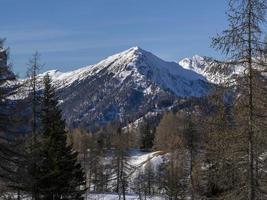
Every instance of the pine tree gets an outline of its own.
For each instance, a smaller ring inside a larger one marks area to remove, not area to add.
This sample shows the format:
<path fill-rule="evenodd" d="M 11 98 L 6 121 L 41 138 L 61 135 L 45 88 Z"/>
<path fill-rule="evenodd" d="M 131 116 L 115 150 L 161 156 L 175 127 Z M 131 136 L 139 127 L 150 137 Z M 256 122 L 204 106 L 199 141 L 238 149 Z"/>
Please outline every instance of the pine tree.
<path fill-rule="evenodd" d="M 144 122 L 142 124 L 140 128 L 141 140 L 141 149 L 148 150 L 152 148 L 153 147 L 154 139 L 154 133 L 153 126 L 152 128 L 148 121 L 149 120 L 144 119 Z"/>
<path fill-rule="evenodd" d="M 82 196 L 85 190 L 81 188 L 85 185 L 85 177 L 80 165 L 77 160 L 77 153 L 73 151 L 71 146 L 67 146 L 65 126 L 65 122 L 62 118 L 60 109 L 58 105 L 58 101 L 55 92 L 55 90 L 51 84 L 51 80 L 48 74 L 44 78 L 44 93 L 42 99 L 41 128 L 42 132 L 42 148 L 41 152 L 42 160 L 40 167 L 40 189 L 43 199 L 51 200 L 52 199 L 56 200 L 63 199 L 71 199 L 76 200 L 83 199 Z"/>
<path fill-rule="evenodd" d="M 11 120 L 12 113 L 8 113 L 8 102 L 7 97 L 13 94 L 14 94 L 15 90 L 19 86 L 12 87 L 8 87 L 8 81 L 12 81 L 16 80 L 16 78 L 14 74 L 10 69 L 10 65 L 8 63 L 8 51 L 9 50 L 4 47 L 4 43 L 5 39 L 0 39 L 0 105 L 1 109 L 0 114 L 0 128 L 1 136 L 5 137 L 7 135 L 3 135 L 7 132 L 9 132 L 9 135 L 11 131 L 10 131 L 8 126 L 12 126 L 9 124 L 14 121 Z"/>
<path fill-rule="evenodd" d="M 257 96 L 257 87 L 256 83 L 262 72 L 266 71 L 266 65 L 264 57 L 264 42 L 262 42 L 262 26 L 265 22 L 267 4 L 266 0 L 229 0 L 229 6 L 230 8 L 228 14 L 229 28 L 223 32 L 223 34 L 213 39 L 213 45 L 216 49 L 220 50 L 229 57 L 230 62 L 218 62 L 218 66 L 227 68 L 232 67 L 243 67 L 244 71 L 243 76 L 234 81 L 238 89 L 239 96 L 236 100 L 235 104 L 237 109 L 235 116 L 237 122 L 238 130 L 237 134 L 240 134 L 240 140 L 244 139 L 246 144 L 243 149 L 243 153 L 236 162 L 240 164 L 239 169 L 243 172 L 244 185 L 240 186 L 242 190 L 236 198 L 244 199 L 245 198 L 252 200 L 261 198 L 264 192 L 263 188 L 267 186 L 259 186 L 257 175 L 258 170 L 258 164 L 260 157 L 260 153 L 257 148 L 259 135 L 263 134 L 260 130 L 265 130 L 259 127 L 264 125 L 264 120 L 266 120 L 266 116 L 259 116 L 257 109 L 259 100 Z M 265 149 L 261 149 L 261 152 L 266 152 L 266 145 Z M 258 119 L 261 123 L 257 124 Z"/>
<path fill-rule="evenodd" d="M 9 189 L 15 190 L 19 191 L 24 188 L 22 181 L 24 177 L 22 176 L 24 175 L 21 170 L 24 165 L 25 158 L 23 154 L 19 150 L 20 142 L 15 141 L 15 136 L 17 133 L 17 131 L 11 129 L 16 126 L 19 119 L 15 119 L 15 114 L 17 110 L 13 107 L 14 106 L 10 107 L 10 101 L 6 98 L 14 93 L 19 87 L 17 84 L 9 85 L 9 82 L 12 82 L 16 80 L 16 76 L 14 74 L 10 69 L 10 65 L 8 63 L 8 50 L 4 46 L 4 41 L 6 40 L 0 38 L 0 161 L 0 185 L 4 184 L 3 185 Z M 12 110 L 12 112 L 9 111 Z"/>

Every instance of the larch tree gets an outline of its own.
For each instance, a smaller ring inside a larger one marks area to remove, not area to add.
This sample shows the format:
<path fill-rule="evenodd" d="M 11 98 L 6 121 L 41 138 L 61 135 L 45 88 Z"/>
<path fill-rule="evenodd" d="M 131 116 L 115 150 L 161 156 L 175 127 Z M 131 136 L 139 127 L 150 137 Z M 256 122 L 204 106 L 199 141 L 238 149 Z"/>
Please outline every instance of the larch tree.
<path fill-rule="evenodd" d="M 185 149 L 186 149 L 188 156 L 189 166 L 186 168 L 188 168 L 189 180 L 188 188 L 189 194 L 192 200 L 196 199 L 197 194 L 197 190 L 195 189 L 195 185 L 197 181 L 196 179 L 195 181 L 195 176 L 194 172 L 199 169 L 196 167 L 199 165 L 197 165 L 200 159 L 197 159 L 197 157 L 200 157 L 199 151 L 200 147 L 201 140 L 200 136 L 201 134 L 197 126 L 197 118 L 196 114 L 191 111 L 187 111 L 186 113 L 182 114 L 182 118 L 184 122 L 183 135 L 183 144 Z"/>
<path fill-rule="evenodd" d="M 257 174 L 259 170 L 257 164 L 260 158 L 261 153 L 266 152 L 266 147 L 260 150 L 257 148 L 260 136 L 264 133 L 264 128 L 259 128 L 264 126 L 264 121 L 267 117 L 258 113 L 257 105 L 261 100 L 258 99 L 264 97 L 265 93 L 264 92 L 260 98 L 257 94 L 257 86 L 256 82 L 261 78 L 262 72 L 266 71 L 266 64 L 263 58 L 264 54 L 264 44 L 262 34 L 265 21 L 267 5 L 266 0 L 229 0 L 229 8 L 228 15 L 229 27 L 220 35 L 219 35 L 213 39 L 213 46 L 217 49 L 222 51 L 228 58 L 229 62 L 219 61 L 217 62 L 218 66 L 223 68 L 232 67 L 242 67 L 244 72 L 234 83 L 239 94 L 236 100 L 238 110 L 236 115 L 237 121 L 236 125 L 239 132 L 246 142 L 244 153 L 240 158 L 239 163 L 247 163 L 239 168 L 244 172 L 244 176 L 245 180 L 237 199 L 241 199 L 248 198 L 249 200 L 260 199 L 264 193 L 263 189 L 264 187 L 259 185 Z M 260 124 L 256 122 L 260 120 Z M 241 160 L 244 158 L 248 158 L 245 160 Z"/>
<path fill-rule="evenodd" d="M 112 175 L 111 179 L 116 181 L 115 182 L 115 190 L 117 194 L 118 192 L 119 198 L 120 200 L 122 194 L 123 200 L 127 199 L 126 198 L 126 194 L 128 186 L 128 175 L 132 168 L 131 164 L 129 162 L 129 141 L 128 134 L 124 132 L 120 126 L 121 125 L 116 129 L 112 139 L 113 152 L 111 164 L 112 170 Z"/>
<path fill-rule="evenodd" d="M 39 178 L 39 174 L 38 163 L 40 159 L 39 151 L 40 144 L 38 138 L 39 133 L 38 124 L 40 120 L 40 94 L 38 94 L 40 84 L 38 82 L 38 74 L 42 66 L 40 63 L 40 54 L 36 51 L 32 56 L 28 63 L 29 67 L 27 73 L 28 79 L 25 83 L 25 87 L 26 87 L 29 94 L 30 110 L 30 131 L 28 140 L 25 145 L 26 150 L 25 152 L 27 159 L 26 170 L 28 174 L 27 184 L 34 200 L 40 199 L 39 193 L 39 184 L 38 186 Z"/>
<path fill-rule="evenodd" d="M 196 198 L 195 182 L 194 177 L 197 165 L 197 159 L 196 159 L 199 146 L 198 144 L 200 141 L 196 129 L 195 120 L 191 111 L 182 110 L 174 114 L 173 112 L 165 113 L 156 130 L 155 147 L 158 150 L 168 153 L 166 161 L 161 165 L 161 171 L 159 174 L 159 178 L 163 189 L 169 197 L 169 198 L 174 199 L 185 198 L 186 196 L 190 196 L 192 200 Z"/>
<path fill-rule="evenodd" d="M 159 124 L 156 129 L 154 147 L 154 149 L 166 152 L 173 152 L 178 149 L 177 148 L 177 147 L 180 143 L 181 137 L 181 123 L 179 123 L 179 120 L 176 114 L 172 112 L 165 112 Z"/>
<path fill-rule="evenodd" d="M 205 196 L 208 198 L 236 199 L 237 194 L 241 192 L 243 182 L 239 167 L 240 157 L 242 157 L 245 142 L 243 137 L 234 125 L 232 114 L 232 105 L 224 101 L 225 97 L 225 89 L 218 87 L 208 98 L 208 100 L 211 110 L 202 120 L 205 132 L 204 137 L 204 151 L 205 157 L 204 162 L 207 167 L 204 171 L 203 179 L 206 184 L 205 191 Z"/>

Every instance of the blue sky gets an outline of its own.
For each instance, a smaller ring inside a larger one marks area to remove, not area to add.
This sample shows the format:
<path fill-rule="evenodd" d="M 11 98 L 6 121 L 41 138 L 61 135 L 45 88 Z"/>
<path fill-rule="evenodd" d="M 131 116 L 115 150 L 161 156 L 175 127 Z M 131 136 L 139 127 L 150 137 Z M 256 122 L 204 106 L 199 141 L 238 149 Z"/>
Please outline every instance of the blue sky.
<path fill-rule="evenodd" d="M 33 53 L 37 50 L 41 53 L 42 61 L 45 65 L 42 70 L 43 71 L 50 69 L 58 69 L 62 71 L 67 71 L 81 67 L 86 65 L 93 64 L 106 57 L 134 46 L 139 46 L 144 49 L 152 52 L 165 60 L 176 61 L 184 57 L 189 57 L 195 54 L 214 56 L 219 56 L 210 46 L 211 37 L 220 32 L 227 26 L 225 15 L 227 1 L 217 0 L 22 0 L 0 0 L 1 9 L 0 16 L 1 23 L 0 36 L 7 38 L 6 45 L 10 47 L 11 57 L 14 71 L 24 77 L 27 66 L 27 62 Z"/>

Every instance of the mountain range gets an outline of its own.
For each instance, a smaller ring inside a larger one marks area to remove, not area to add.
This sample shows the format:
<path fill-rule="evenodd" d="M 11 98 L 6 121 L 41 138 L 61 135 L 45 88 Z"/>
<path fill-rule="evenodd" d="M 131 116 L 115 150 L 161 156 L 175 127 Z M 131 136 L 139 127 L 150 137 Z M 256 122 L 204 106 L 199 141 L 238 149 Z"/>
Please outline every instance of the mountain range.
<path fill-rule="evenodd" d="M 127 50 L 109 57 L 96 64 L 84 67 L 80 69 L 68 72 L 61 72 L 57 70 L 51 70 L 37 76 L 41 82 L 43 76 L 48 73 L 57 92 L 63 115 L 69 127 L 80 127 L 94 128 L 103 126 L 111 122 L 127 122 L 136 120 L 150 112 L 166 110 L 173 106 L 182 99 L 200 98 L 209 94 L 213 86 L 225 78 L 230 77 L 237 72 L 234 71 L 223 73 L 215 69 L 217 68 L 205 57 L 197 56 L 190 58 L 185 58 L 178 62 L 168 62 L 163 60 L 149 52 L 138 47 L 134 47 Z M 24 83 L 27 80 L 19 80 Z"/>

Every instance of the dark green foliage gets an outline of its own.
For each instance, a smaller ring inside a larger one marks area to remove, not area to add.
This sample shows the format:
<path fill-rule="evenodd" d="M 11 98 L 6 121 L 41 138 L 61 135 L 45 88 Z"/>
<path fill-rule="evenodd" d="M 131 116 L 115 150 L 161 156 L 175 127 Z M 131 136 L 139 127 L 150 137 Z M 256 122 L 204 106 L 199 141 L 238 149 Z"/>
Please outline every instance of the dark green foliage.
<path fill-rule="evenodd" d="M 24 166 L 25 157 L 19 152 L 19 146 L 20 142 L 14 140 L 15 136 L 17 133 L 14 129 L 18 120 L 15 120 L 15 115 L 16 111 L 7 98 L 9 96 L 13 94 L 18 87 L 17 85 L 10 86 L 8 83 L 14 81 L 16 78 L 14 74 L 10 69 L 8 62 L 8 49 L 4 48 L 4 43 L 5 39 L 0 39 L 0 188 L 3 184 L 6 188 L 18 189 L 22 188 L 22 184 L 23 174 L 20 170 L 22 166 Z"/>
<path fill-rule="evenodd" d="M 44 78 L 44 83 L 45 87 L 44 92 L 42 103 L 41 124 L 42 124 L 42 149 L 41 153 L 42 161 L 40 167 L 40 190 L 43 198 L 48 200 L 53 199 L 73 199 L 77 200 L 82 199 L 82 195 L 85 191 L 81 188 L 85 186 L 84 174 L 80 165 L 77 161 L 77 153 L 73 151 L 71 146 L 67 146 L 66 138 L 65 123 L 61 116 L 61 111 L 58 105 L 58 101 L 56 97 L 54 89 L 51 85 L 51 80 L 47 74 Z"/>
<path fill-rule="evenodd" d="M 143 125 L 142 123 L 140 131 L 141 133 L 141 149 L 151 149 L 153 147 L 154 143 L 155 131 L 153 127 L 151 125 L 147 120 L 144 120 Z"/>

